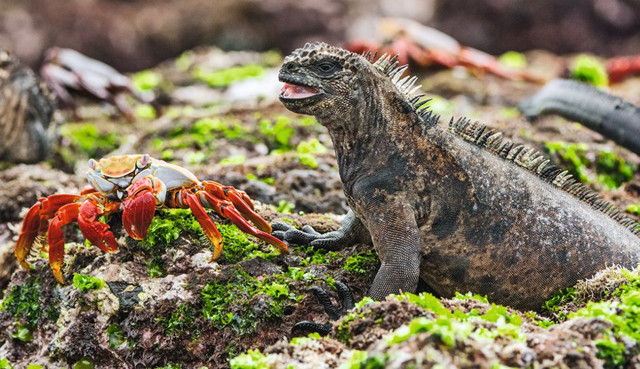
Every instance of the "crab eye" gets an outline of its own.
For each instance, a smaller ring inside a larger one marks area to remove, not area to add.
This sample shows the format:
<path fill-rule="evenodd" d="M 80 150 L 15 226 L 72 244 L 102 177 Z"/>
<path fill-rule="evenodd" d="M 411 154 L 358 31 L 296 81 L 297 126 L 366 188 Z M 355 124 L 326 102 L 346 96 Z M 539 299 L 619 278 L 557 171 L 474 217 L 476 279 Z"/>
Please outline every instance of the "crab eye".
<path fill-rule="evenodd" d="M 137 165 L 137 167 L 141 169 L 145 167 L 149 164 L 150 160 L 151 159 L 149 154 L 145 154 L 138 160 Z"/>
<path fill-rule="evenodd" d="M 89 159 L 88 164 L 88 165 L 91 170 L 95 170 L 98 166 L 98 162 L 97 161 L 93 159 Z"/>

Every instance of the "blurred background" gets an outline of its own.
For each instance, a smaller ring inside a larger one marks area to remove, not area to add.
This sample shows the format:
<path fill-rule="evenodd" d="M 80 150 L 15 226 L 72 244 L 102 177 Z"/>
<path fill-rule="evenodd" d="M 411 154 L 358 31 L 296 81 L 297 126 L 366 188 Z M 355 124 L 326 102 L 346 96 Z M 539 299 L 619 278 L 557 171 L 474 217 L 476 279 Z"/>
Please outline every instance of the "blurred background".
<path fill-rule="evenodd" d="M 7 0 L 0 0 L 0 46 L 13 51 L 26 64 L 36 68 L 42 61 L 45 49 L 54 46 L 73 48 L 91 57 L 104 61 L 125 73 L 150 67 L 198 45 L 215 45 L 227 50 L 258 50 L 277 49 L 285 53 L 311 40 L 321 40 L 338 45 L 353 39 L 368 40 L 376 37 L 377 20 L 383 16 L 408 17 L 447 33 L 463 44 L 494 54 L 510 50 L 546 49 L 558 54 L 588 51 L 604 56 L 635 54 L 640 50 L 640 0 L 484 0 L 323 0 Z"/>

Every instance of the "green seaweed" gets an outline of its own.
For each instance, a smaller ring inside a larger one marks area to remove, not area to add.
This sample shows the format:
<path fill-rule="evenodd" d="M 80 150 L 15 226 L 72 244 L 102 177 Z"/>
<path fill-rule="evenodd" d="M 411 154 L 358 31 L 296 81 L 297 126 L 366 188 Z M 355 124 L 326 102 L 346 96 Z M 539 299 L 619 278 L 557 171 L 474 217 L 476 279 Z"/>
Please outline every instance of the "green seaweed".
<path fill-rule="evenodd" d="M 525 55 L 519 52 L 513 51 L 508 51 L 501 54 L 498 58 L 498 62 L 503 65 L 510 68 L 515 69 L 523 69 L 527 67 L 527 59 Z"/>
<path fill-rule="evenodd" d="M 295 130 L 289 117 L 281 115 L 275 118 L 275 120 L 265 119 L 267 118 L 261 119 L 258 123 L 259 130 L 266 140 L 266 143 L 270 150 L 270 151 L 281 152 L 291 151 L 292 149 L 291 138 L 295 135 Z"/>
<path fill-rule="evenodd" d="M 598 86 L 605 86 L 609 84 L 609 78 L 605 66 L 593 57 L 585 54 L 580 54 L 575 59 L 571 68 L 571 78 L 580 81 L 586 82 Z"/>
<path fill-rule="evenodd" d="M 264 67 L 257 65 L 250 64 L 248 65 L 231 67 L 229 68 L 211 71 L 208 71 L 201 67 L 195 67 L 193 73 L 194 77 L 205 82 L 212 87 L 225 87 L 234 82 L 244 80 L 248 78 L 257 77 L 263 75 L 265 70 Z"/>
<path fill-rule="evenodd" d="M 266 319 L 283 317 L 285 306 L 303 297 L 290 291 L 291 279 L 282 274 L 268 276 L 261 281 L 249 275 L 243 269 L 238 269 L 232 279 L 224 283 L 216 282 L 210 282 L 201 290 L 201 297 L 204 304 L 202 311 L 204 318 L 211 320 L 216 329 L 222 329 L 228 325 L 237 335 L 243 335 L 253 332 L 257 326 L 258 317 L 256 317 L 250 303 L 254 296 L 264 293 L 268 310 L 263 313 Z"/>
<path fill-rule="evenodd" d="M 588 146 L 583 143 L 568 143 L 561 141 L 557 141 L 555 142 L 549 142 L 545 143 L 545 146 L 550 155 L 557 155 L 565 166 L 569 173 L 583 183 L 590 183 L 591 181 L 587 173 L 587 167 L 590 163 L 586 156 Z"/>
<path fill-rule="evenodd" d="M 122 142 L 122 136 L 114 132 L 107 132 L 101 131 L 94 123 L 86 122 L 84 123 L 68 123 L 61 126 L 59 130 L 61 136 L 69 141 L 69 146 L 70 152 L 62 152 L 63 157 L 75 157 L 71 152 L 78 152 L 82 153 L 91 158 L 99 158 L 119 147 Z"/>
<path fill-rule="evenodd" d="M 198 337 L 200 333 L 196 328 L 195 324 L 196 316 L 196 311 L 190 304 L 183 303 L 178 306 L 177 310 L 172 313 L 169 317 L 163 317 L 156 319 L 165 326 L 165 334 L 170 335 L 179 335 L 188 332 L 194 337 Z"/>
<path fill-rule="evenodd" d="M 376 252 L 373 250 L 369 250 L 367 251 L 363 251 L 348 257 L 345 261 L 343 267 L 344 270 L 357 275 L 363 275 L 368 273 L 374 270 L 378 266 L 379 262 Z"/>
<path fill-rule="evenodd" d="M 411 320 L 408 325 L 404 325 L 398 328 L 386 338 L 387 344 L 391 346 L 406 341 L 413 336 L 422 332 L 428 332 L 432 335 L 439 338 L 444 345 L 450 348 L 454 347 L 456 340 L 464 341 L 470 335 L 474 329 L 473 325 L 467 322 L 454 320 L 447 317 L 438 317 L 435 319 L 430 319 L 426 317 L 418 317 Z"/>
<path fill-rule="evenodd" d="M 381 369 L 385 368 L 388 360 L 388 354 L 382 354 L 374 353 L 370 355 L 368 352 L 359 350 L 352 350 L 350 359 L 340 365 L 337 369 Z"/>
<path fill-rule="evenodd" d="M 126 342 L 126 338 L 125 338 L 121 327 L 117 324 L 110 324 L 106 331 L 107 336 L 108 334 L 109 344 L 109 348 L 119 348 L 122 344 Z"/>
<path fill-rule="evenodd" d="M 232 369 L 268 369 L 270 366 L 267 361 L 267 357 L 258 350 L 251 349 L 244 353 L 239 355 L 235 357 L 230 360 L 230 365 Z"/>
<path fill-rule="evenodd" d="M 163 250 L 177 240 L 183 232 L 187 232 L 196 237 L 203 238 L 205 236 L 199 224 L 189 209 L 162 209 L 156 213 L 148 230 L 147 236 L 140 242 L 147 250 Z"/>
<path fill-rule="evenodd" d="M 73 367 L 73 369 L 94 369 L 94 364 L 92 359 L 88 357 L 85 357 L 75 363 Z"/>
<path fill-rule="evenodd" d="M 226 263 L 233 264 L 246 259 L 256 251 L 259 251 L 259 246 L 253 237 L 241 231 L 235 226 L 235 225 L 217 224 L 218 228 L 223 239 L 224 251 L 222 255 L 221 261 Z"/>
<path fill-rule="evenodd" d="M 283 214 L 291 214 L 293 209 L 295 208 L 295 204 L 291 202 L 284 200 L 280 200 L 277 207 L 276 206 L 276 211 Z"/>
<path fill-rule="evenodd" d="M 224 158 L 218 163 L 221 165 L 243 165 L 246 159 L 246 155 L 242 154 L 236 154 L 238 155 L 233 155 L 226 158 Z"/>
<path fill-rule="evenodd" d="M 0 358 L 0 369 L 12 369 L 14 368 L 12 364 L 6 358 L 2 358 L 1 360 Z"/>
<path fill-rule="evenodd" d="M 26 325 L 19 322 L 17 322 L 16 325 L 16 332 L 12 334 L 12 337 L 19 340 L 23 342 L 29 342 L 33 341 L 33 330 L 34 328 L 29 325 Z"/>
<path fill-rule="evenodd" d="M 146 120 L 152 120 L 156 118 L 157 117 L 155 108 L 149 104 L 139 104 L 135 106 L 134 111 L 135 116 L 141 119 Z"/>
<path fill-rule="evenodd" d="M 0 305 L 0 309 L 16 319 L 18 330 L 13 334 L 15 338 L 25 341 L 30 341 L 32 337 L 31 333 L 36 326 L 43 314 L 42 306 L 39 302 L 39 285 L 40 281 L 36 278 L 27 280 L 24 284 L 13 286 Z"/>
<path fill-rule="evenodd" d="M 316 154 L 324 154 L 328 152 L 328 150 L 316 137 L 307 141 L 303 141 L 298 144 L 296 148 L 296 152 L 301 163 L 312 168 L 318 168 L 318 163 L 315 157 Z"/>
<path fill-rule="evenodd" d="M 149 91 L 154 89 L 162 82 L 162 78 L 158 73 L 151 70 L 144 70 L 134 73 L 131 77 L 132 83 L 138 90 L 145 91 Z"/>
<path fill-rule="evenodd" d="M 596 181 L 600 183 L 607 189 L 615 189 L 619 187 L 624 183 L 633 179 L 634 172 L 637 170 L 637 166 L 626 161 L 615 153 L 603 150 L 596 150 L 595 167 Z M 589 146 L 583 143 L 568 143 L 561 141 L 555 142 L 547 142 L 545 145 L 551 155 L 557 155 L 568 171 L 573 176 L 583 183 L 590 183 L 594 181 L 589 175 L 588 167 L 592 163 L 587 157 Z"/>
<path fill-rule="evenodd" d="M 626 207 L 626 211 L 633 213 L 638 216 L 640 216 L 640 204 L 631 204 Z"/>
<path fill-rule="evenodd" d="M 156 367 L 153 369 L 182 369 L 182 365 L 180 364 L 175 364 L 169 363 L 164 366 L 160 367 Z"/>
<path fill-rule="evenodd" d="M 566 320 L 566 315 L 562 312 L 561 305 L 574 300 L 576 295 L 577 289 L 574 287 L 570 287 L 556 292 L 545 302 L 541 308 L 545 311 L 556 314 L 560 320 Z"/>
<path fill-rule="evenodd" d="M 73 281 L 73 285 L 81 291 L 86 291 L 96 289 L 101 289 L 105 284 L 104 280 L 99 278 L 84 274 L 74 273 Z"/>
<path fill-rule="evenodd" d="M 160 257 L 155 257 L 153 258 L 147 262 L 147 271 L 149 276 L 153 278 L 160 278 L 165 276 L 166 274 L 164 262 Z"/>
<path fill-rule="evenodd" d="M 634 173 L 638 168 L 635 164 L 627 162 L 621 157 L 612 152 L 600 151 L 596 163 L 597 181 L 601 183 L 608 189 L 615 189 L 620 187 L 624 183 L 633 179 Z"/>

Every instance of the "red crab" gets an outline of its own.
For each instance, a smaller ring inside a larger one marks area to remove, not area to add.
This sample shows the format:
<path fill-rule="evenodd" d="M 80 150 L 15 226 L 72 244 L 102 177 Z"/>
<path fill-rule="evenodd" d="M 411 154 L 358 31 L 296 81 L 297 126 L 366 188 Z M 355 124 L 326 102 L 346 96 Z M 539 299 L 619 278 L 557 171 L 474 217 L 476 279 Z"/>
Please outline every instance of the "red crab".
<path fill-rule="evenodd" d="M 88 57 L 72 49 L 52 48 L 47 51 L 44 63 L 41 69 L 40 74 L 61 100 L 63 104 L 72 109 L 77 116 L 75 104 L 73 99 L 67 90 L 69 88 L 79 91 L 83 91 L 98 98 L 109 102 L 117 107 L 129 121 L 134 121 L 134 113 L 130 106 L 126 103 L 124 93 L 129 93 L 142 103 L 150 103 L 152 99 L 143 95 L 134 89 L 130 79 L 105 63 Z"/>
<path fill-rule="evenodd" d="M 64 284 L 61 268 L 64 256 L 64 243 L 62 226 L 77 221 L 81 232 L 89 241 L 105 252 L 114 252 L 119 247 L 108 225 L 98 221 L 98 217 L 122 211 L 122 223 L 128 234 L 135 239 L 144 239 L 157 208 L 190 208 L 205 233 L 214 246 L 213 260 L 219 258 L 222 252 L 222 238 L 214 223 L 207 213 L 205 207 L 213 208 L 222 216 L 228 218 L 243 232 L 251 234 L 272 245 L 282 252 L 288 252 L 287 244 L 271 235 L 271 226 L 255 212 L 253 202 L 243 191 L 211 181 L 201 181 L 192 173 L 184 168 L 144 155 L 123 155 L 89 161 L 88 179 L 91 185 L 79 195 L 69 194 L 58 194 L 39 199 L 30 209 L 25 217 L 15 249 L 15 254 L 22 268 L 30 269 L 30 263 L 26 260 L 35 242 L 44 242 L 45 233 L 49 251 L 49 262 L 57 282 Z M 251 221 L 254 225 L 249 224 L 245 218 Z"/>
<path fill-rule="evenodd" d="M 612 83 L 620 82 L 632 75 L 636 74 L 640 74 L 640 55 L 635 56 L 628 56 L 616 57 L 608 60 L 606 64 L 606 68 L 609 77 L 609 81 Z"/>
<path fill-rule="evenodd" d="M 420 66 L 427 66 L 434 63 L 450 68 L 457 66 L 467 67 L 489 72 L 507 79 L 520 79 L 538 83 L 541 82 L 540 78 L 531 75 L 524 71 L 509 68 L 499 63 L 496 57 L 476 49 L 460 45 L 454 38 L 442 32 L 409 19 L 401 18 L 382 18 L 379 25 L 380 35 L 383 40 L 382 43 L 355 41 L 346 44 L 344 48 L 357 53 L 364 53 L 369 51 L 378 52 L 378 54 L 398 55 L 398 61 L 400 65 L 407 64 L 411 61 Z"/>

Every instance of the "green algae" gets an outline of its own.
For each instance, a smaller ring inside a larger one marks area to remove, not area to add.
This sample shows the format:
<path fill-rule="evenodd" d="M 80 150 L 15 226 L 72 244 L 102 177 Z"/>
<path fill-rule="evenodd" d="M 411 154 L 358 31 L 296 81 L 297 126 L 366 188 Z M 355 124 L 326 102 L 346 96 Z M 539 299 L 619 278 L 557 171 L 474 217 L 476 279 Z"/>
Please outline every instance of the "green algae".
<path fill-rule="evenodd" d="M 76 273 L 74 273 L 73 281 L 73 285 L 81 291 L 86 291 L 95 289 L 99 289 L 104 287 L 105 283 L 102 279 L 88 275 Z"/>
<path fill-rule="evenodd" d="M 177 240 L 183 232 L 187 232 L 198 238 L 206 237 L 199 224 L 189 209 L 162 209 L 157 212 L 152 221 L 148 230 L 147 235 L 140 243 L 148 250 L 163 250 Z"/>
<path fill-rule="evenodd" d="M 353 255 L 349 256 L 344 262 L 343 268 L 344 270 L 357 275 L 364 275 L 368 273 L 373 271 L 379 265 L 379 261 L 376 253 L 373 249 L 368 251 L 363 251 Z"/>
<path fill-rule="evenodd" d="M 503 65 L 510 68 L 515 69 L 523 69 L 527 67 L 527 59 L 525 55 L 519 52 L 513 51 L 508 51 L 501 54 L 498 58 L 498 62 Z"/>
<path fill-rule="evenodd" d="M 162 323 L 165 328 L 165 334 L 170 335 L 179 335 L 186 332 L 190 333 L 192 337 L 197 337 L 201 333 L 196 329 L 195 320 L 196 322 L 197 313 L 195 308 L 189 304 L 184 303 L 179 305 L 177 310 L 173 312 L 170 316 L 158 318 L 158 322 Z"/>
<path fill-rule="evenodd" d="M 291 291 L 291 279 L 281 274 L 267 276 L 261 280 L 251 276 L 239 268 L 232 279 L 226 282 L 210 282 L 201 290 L 201 299 L 204 305 L 202 312 L 203 316 L 210 321 L 218 330 L 228 326 L 238 335 L 244 335 L 255 331 L 259 319 L 265 319 L 282 318 L 285 306 L 300 300 L 302 296 Z M 267 308 L 263 313 L 264 318 L 256 316 L 251 302 L 256 295 L 263 295 Z"/>
<path fill-rule="evenodd" d="M 132 82 L 135 87 L 136 88 L 141 91 L 149 91 L 154 89 L 159 86 L 162 81 L 162 77 L 158 73 L 151 70 L 143 70 L 133 74 L 131 77 Z"/>
<path fill-rule="evenodd" d="M 292 145 L 291 140 L 295 133 L 295 130 L 289 117 L 281 115 L 272 120 L 265 118 L 259 120 L 258 127 L 260 132 L 263 136 L 270 151 L 282 152 L 291 151 L 292 149 Z"/>
<path fill-rule="evenodd" d="M 328 150 L 318 139 L 314 138 L 307 141 L 303 141 L 298 144 L 296 148 L 296 152 L 299 160 L 302 164 L 315 169 L 318 167 L 318 163 L 314 155 L 320 154 L 324 154 L 328 152 Z"/>
<path fill-rule="evenodd" d="M 63 158 L 69 158 L 72 162 L 71 158 L 75 158 L 78 153 L 86 156 L 90 158 L 100 158 L 106 154 L 114 150 L 120 146 L 123 140 L 122 136 L 114 132 L 107 132 L 99 128 L 96 124 L 88 122 L 82 123 L 68 123 L 60 126 L 59 131 L 61 136 L 69 141 L 69 146 L 59 148 Z"/>
<path fill-rule="evenodd" d="M 123 333 L 121 326 L 117 324 L 110 324 L 105 332 L 108 336 L 109 348 L 116 348 L 120 347 L 124 343 L 126 343 L 126 339 Z"/>
<path fill-rule="evenodd" d="M 73 369 L 94 369 L 94 364 L 90 357 L 85 357 L 73 364 Z"/>
<path fill-rule="evenodd" d="M 248 64 L 250 65 L 237 66 L 219 70 L 209 71 L 201 67 L 194 67 L 193 76 L 197 79 L 205 82 L 212 87 L 225 87 L 234 82 L 241 81 L 249 78 L 262 76 L 266 70 L 261 65 Z"/>
<path fill-rule="evenodd" d="M 232 369 L 268 369 L 270 366 L 267 361 L 267 357 L 258 350 L 250 349 L 246 353 L 239 355 L 235 357 L 230 360 L 230 365 Z"/>
<path fill-rule="evenodd" d="M 609 84 L 609 78 L 605 66 L 593 57 L 585 54 L 581 54 L 576 57 L 571 68 L 571 78 L 580 81 L 589 83 L 598 86 L 605 86 Z"/>
<path fill-rule="evenodd" d="M 618 155 L 612 152 L 603 150 L 597 150 L 595 154 L 595 178 L 589 174 L 589 167 L 592 163 L 587 156 L 589 146 L 584 143 L 568 143 L 561 141 L 547 142 L 545 146 L 550 155 L 558 157 L 569 173 L 583 183 L 589 183 L 596 182 L 600 183 L 607 189 L 614 189 L 618 188 L 623 184 L 633 179 L 634 173 L 638 168 L 635 164 L 628 162 Z"/>

